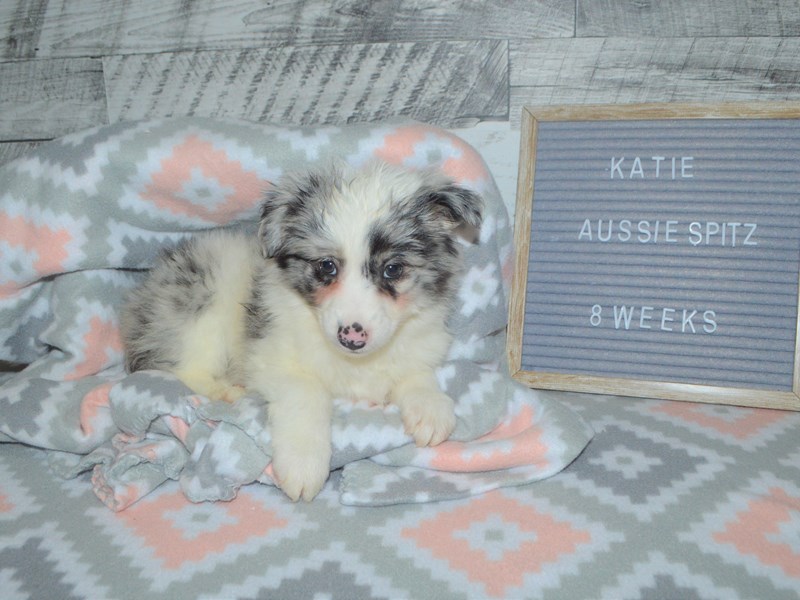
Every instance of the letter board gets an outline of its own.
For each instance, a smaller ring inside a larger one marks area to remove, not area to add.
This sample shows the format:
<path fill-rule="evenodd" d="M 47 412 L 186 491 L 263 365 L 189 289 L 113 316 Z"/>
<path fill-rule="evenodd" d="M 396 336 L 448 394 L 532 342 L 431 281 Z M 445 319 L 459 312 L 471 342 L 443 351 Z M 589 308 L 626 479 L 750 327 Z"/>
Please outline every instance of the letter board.
<path fill-rule="evenodd" d="M 657 105 L 524 108 L 515 232 L 516 269 L 512 287 L 509 328 L 509 358 L 513 376 L 531 387 L 798 409 L 798 280 L 800 269 L 800 107 L 788 104 L 741 105 Z"/>

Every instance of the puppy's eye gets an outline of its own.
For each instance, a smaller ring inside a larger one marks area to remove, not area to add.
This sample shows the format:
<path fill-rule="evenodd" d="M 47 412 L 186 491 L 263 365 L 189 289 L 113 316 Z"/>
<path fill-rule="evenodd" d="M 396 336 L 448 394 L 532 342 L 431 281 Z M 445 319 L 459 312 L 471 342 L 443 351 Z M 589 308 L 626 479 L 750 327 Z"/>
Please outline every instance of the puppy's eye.
<path fill-rule="evenodd" d="M 385 266 L 383 273 L 383 278 L 389 280 L 394 280 L 398 279 L 402 276 L 404 269 L 403 265 L 398 263 L 390 263 Z"/>
<path fill-rule="evenodd" d="M 319 275 L 323 277 L 328 278 L 335 277 L 338 272 L 338 268 L 336 262 L 332 259 L 327 258 L 321 260 L 317 262 L 316 268 Z"/>

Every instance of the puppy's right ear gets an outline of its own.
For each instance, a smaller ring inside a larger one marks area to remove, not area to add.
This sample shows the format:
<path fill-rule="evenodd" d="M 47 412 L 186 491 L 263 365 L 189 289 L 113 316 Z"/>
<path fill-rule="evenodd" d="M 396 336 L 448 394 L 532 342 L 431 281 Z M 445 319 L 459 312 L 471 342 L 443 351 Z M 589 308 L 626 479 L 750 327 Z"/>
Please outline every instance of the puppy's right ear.
<path fill-rule="evenodd" d="M 271 258 L 281 253 L 292 237 L 303 237 L 316 228 L 324 211 L 324 206 L 335 189 L 342 189 L 342 171 L 334 166 L 327 169 L 285 176 L 266 193 L 261 209 L 261 215 L 258 234 L 264 257 Z"/>
<path fill-rule="evenodd" d="M 271 258 L 277 255 L 284 245 L 286 240 L 287 230 L 291 230 L 290 223 L 307 210 L 310 198 L 322 187 L 322 177 L 315 173 L 306 173 L 302 175 L 286 175 L 266 193 L 261 209 L 261 215 L 258 234 L 262 249 L 262 254 L 267 258 Z"/>
<path fill-rule="evenodd" d="M 277 186 L 273 186 L 265 195 L 261 210 L 258 233 L 262 254 L 266 258 L 272 258 L 277 254 L 283 243 L 283 238 L 281 225 L 286 215 L 288 203 L 285 193 Z"/>

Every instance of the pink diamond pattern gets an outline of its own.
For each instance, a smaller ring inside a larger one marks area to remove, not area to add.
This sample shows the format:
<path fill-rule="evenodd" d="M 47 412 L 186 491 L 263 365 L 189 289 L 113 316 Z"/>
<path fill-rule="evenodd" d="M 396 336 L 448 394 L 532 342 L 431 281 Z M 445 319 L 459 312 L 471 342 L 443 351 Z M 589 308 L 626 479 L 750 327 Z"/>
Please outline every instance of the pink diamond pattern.
<path fill-rule="evenodd" d="M 576 553 L 579 547 L 592 541 L 591 532 L 560 520 L 547 513 L 497 493 L 492 493 L 456 507 L 451 511 L 443 511 L 414 525 L 402 529 L 400 533 L 403 538 L 413 540 L 418 547 L 428 552 L 436 559 L 444 561 L 452 568 L 462 573 L 471 582 L 481 584 L 491 597 L 505 596 L 507 589 L 522 586 L 526 575 L 542 572 L 548 566 Z M 482 529 L 483 545 L 480 539 L 465 544 L 465 523 Z M 496 536 L 506 536 L 509 543 L 503 549 L 496 539 L 486 543 L 486 530 L 495 530 Z M 509 537 L 508 531 L 518 532 Z"/>

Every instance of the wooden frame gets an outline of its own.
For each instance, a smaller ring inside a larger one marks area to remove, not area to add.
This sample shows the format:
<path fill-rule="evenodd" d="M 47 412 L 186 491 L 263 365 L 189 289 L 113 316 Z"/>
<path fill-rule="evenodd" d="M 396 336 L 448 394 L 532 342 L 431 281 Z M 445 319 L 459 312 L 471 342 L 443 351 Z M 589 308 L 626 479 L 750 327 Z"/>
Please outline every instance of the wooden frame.
<path fill-rule="evenodd" d="M 510 299 L 507 349 L 511 374 L 516 380 L 535 388 L 714 403 L 781 409 L 800 410 L 800 299 L 797 305 L 798 320 L 795 332 L 792 391 L 768 390 L 609 377 L 603 377 L 565 373 L 527 371 L 522 369 L 522 349 L 531 237 L 538 130 L 540 123 L 551 121 L 579 122 L 613 120 L 734 119 L 800 119 L 800 104 L 791 103 L 709 104 L 586 105 L 582 106 L 524 107 L 523 111 L 515 225 L 515 266 Z"/>

